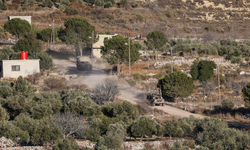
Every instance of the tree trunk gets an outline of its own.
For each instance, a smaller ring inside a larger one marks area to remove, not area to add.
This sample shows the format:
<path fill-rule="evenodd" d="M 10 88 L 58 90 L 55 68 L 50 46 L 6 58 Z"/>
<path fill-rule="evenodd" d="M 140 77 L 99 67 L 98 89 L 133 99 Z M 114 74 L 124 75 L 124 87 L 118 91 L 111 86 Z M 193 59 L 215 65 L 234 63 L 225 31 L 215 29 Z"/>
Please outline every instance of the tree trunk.
<path fill-rule="evenodd" d="M 120 72 L 120 63 L 118 59 L 117 69 L 117 73 L 119 76 Z"/>
<path fill-rule="evenodd" d="M 157 60 L 157 51 L 155 47 L 155 60 Z"/>
<path fill-rule="evenodd" d="M 140 141 L 142 141 L 143 136 L 141 136 Z"/>

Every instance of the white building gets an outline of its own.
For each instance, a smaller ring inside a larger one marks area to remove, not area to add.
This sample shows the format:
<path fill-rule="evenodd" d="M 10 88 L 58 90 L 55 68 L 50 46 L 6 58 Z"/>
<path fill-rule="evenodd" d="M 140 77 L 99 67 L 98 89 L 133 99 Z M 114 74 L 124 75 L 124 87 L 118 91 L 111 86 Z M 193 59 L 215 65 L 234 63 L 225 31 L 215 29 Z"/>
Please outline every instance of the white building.
<path fill-rule="evenodd" d="M 101 53 L 101 46 L 104 46 L 104 41 L 107 39 L 113 38 L 111 37 L 118 35 L 116 34 L 112 34 L 108 35 L 104 34 L 100 34 L 98 35 L 99 37 L 99 41 L 93 44 L 93 56 L 97 58 L 100 58 L 102 56 Z"/>
<path fill-rule="evenodd" d="M 28 60 L 1 60 L 0 63 L 0 77 L 9 78 L 9 77 L 14 78 L 16 78 L 20 76 L 26 77 L 31 74 L 35 73 L 39 73 L 40 72 L 40 68 L 39 59 L 32 59 Z"/>
<path fill-rule="evenodd" d="M 31 25 L 31 16 L 9 16 L 8 19 L 10 20 L 15 18 L 19 18 L 23 20 L 25 20 L 29 22 Z"/>

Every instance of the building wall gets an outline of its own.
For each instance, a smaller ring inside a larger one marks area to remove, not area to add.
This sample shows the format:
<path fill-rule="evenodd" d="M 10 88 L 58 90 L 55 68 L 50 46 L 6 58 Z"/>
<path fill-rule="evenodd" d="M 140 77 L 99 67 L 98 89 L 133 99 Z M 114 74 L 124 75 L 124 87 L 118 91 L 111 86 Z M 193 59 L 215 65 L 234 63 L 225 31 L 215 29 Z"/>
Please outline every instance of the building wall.
<path fill-rule="evenodd" d="M 99 41 L 93 44 L 93 56 L 99 58 L 101 57 L 101 46 L 104 46 L 104 39 L 107 38 L 109 39 L 112 38 L 112 37 L 118 35 L 116 34 L 107 35 L 103 34 L 98 35 L 99 37 Z"/>
<path fill-rule="evenodd" d="M 13 19 L 14 18 L 19 18 L 23 20 L 24 20 L 28 21 L 31 25 L 31 16 L 9 16 L 9 20 Z"/>
<path fill-rule="evenodd" d="M 26 77 L 31 74 L 35 73 L 39 73 L 40 72 L 40 68 L 39 59 L 34 59 L 32 60 L 2 60 L 1 63 L 0 62 L 2 68 L 1 73 L 1 77 L 11 77 L 16 78 L 20 76 Z M 12 66 L 15 65 L 20 65 L 20 71 L 12 71 Z"/>

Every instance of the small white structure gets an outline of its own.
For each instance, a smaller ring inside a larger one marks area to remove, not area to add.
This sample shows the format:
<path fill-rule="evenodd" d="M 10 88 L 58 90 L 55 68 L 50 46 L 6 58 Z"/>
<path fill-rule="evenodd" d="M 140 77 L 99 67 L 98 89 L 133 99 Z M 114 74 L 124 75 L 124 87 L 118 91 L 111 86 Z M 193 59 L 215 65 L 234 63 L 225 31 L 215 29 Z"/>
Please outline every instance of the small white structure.
<path fill-rule="evenodd" d="M 19 18 L 23 20 L 25 20 L 29 22 L 30 25 L 31 23 L 31 16 L 9 16 L 8 19 L 10 20 L 15 18 Z"/>
<path fill-rule="evenodd" d="M 116 34 L 112 34 L 108 35 L 104 34 L 100 34 L 98 35 L 99 37 L 99 41 L 93 44 L 93 56 L 97 58 L 100 58 L 101 56 L 101 46 L 104 46 L 104 41 L 107 39 L 113 38 L 111 37 L 118 35 Z"/>
<path fill-rule="evenodd" d="M 9 77 L 14 78 L 16 78 L 20 76 L 26 77 L 31 74 L 35 73 L 39 73 L 40 72 L 40 68 L 39 59 L 32 59 L 28 60 L 1 60 L 0 63 L 0 77 L 9 78 Z"/>

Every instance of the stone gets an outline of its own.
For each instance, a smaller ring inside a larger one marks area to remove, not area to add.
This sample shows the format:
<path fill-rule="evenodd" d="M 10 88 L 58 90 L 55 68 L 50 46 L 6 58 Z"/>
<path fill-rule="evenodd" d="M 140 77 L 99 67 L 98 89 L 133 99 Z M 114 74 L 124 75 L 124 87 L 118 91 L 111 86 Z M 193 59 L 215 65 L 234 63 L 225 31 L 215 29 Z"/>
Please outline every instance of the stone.
<path fill-rule="evenodd" d="M 12 147 L 16 145 L 15 144 L 13 141 L 2 136 L 0 139 L 0 148 Z"/>

